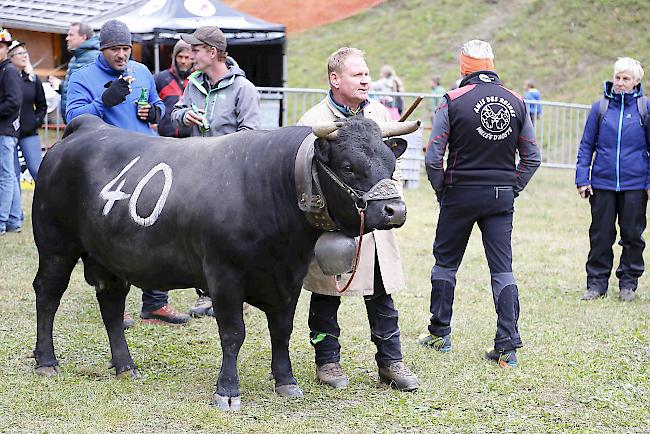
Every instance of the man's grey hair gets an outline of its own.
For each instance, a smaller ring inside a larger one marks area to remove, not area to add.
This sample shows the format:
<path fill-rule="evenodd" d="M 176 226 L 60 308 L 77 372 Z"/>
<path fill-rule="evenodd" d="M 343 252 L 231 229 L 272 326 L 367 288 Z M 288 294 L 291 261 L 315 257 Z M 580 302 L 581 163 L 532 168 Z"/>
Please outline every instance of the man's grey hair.
<path fill-rule="evenodd" d="M 90 24 L 79 22 L 74 22 L 69 26 L 72 27 L 77 27 L 79 35 L 83 36 L 87 39 L 93 38 L 94 34 L 93 28 L 89 25 Z"/>
<path fill-rule="evenodd" d="M 328 79 L 332 72 L 340 73 L 342 69 L 344 63 L 349 57 L 354 56 L 358 56 L 365 59 L 365 54 L 363 51 L 356 48 L 346 47 L 341 47 L 329 56 L 328 61 Z"/>
<path fill-rule="evenodd" d="M 619 73 L 625 71 L 630 72 L 636 85 L 640 82 L 644 75 L 644 71 L 639 61 L 629 57 L 617 58 L 619 59 L 615 62 L 614 69 L 614 76 Z"/>
<path fill-rule="evenodd" d="M 487 42 L 480 40 L 472 40 L 465 43 L 461 49 L 461 53 L 467 56 L 471 57 L 475 59 L 489 59 L 493 60 L 494 56 L 491 45 Z"/>

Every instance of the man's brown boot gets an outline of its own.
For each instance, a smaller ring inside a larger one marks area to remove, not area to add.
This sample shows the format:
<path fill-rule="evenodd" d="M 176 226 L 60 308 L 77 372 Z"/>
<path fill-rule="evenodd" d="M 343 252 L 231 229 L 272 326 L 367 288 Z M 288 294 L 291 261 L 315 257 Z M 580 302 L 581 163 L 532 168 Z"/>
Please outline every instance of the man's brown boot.
<path fill-rule="evenodd" d="M 402 361 L 397 361 L 386 367 L 379 367 L 379 377 L 381 382 L 388 385 L 400 391 L 414 391 L 418 389 L 420 384 L 418 379 Z"/>
<path fill-rule="evenodd" d="M 176 311 L 171 305 L 167 304 L 158 309 L 150 312 L 142 311 L 140 315 L 144 323 L 186 324 L 190 320 L 190 316 Z"/>
<path fill-rule="evenodd" d="M 338 362 L 333 362 L 331 363 L 327 363 L 323 365 L 316 365 L 316 378 L 321 384 L 325 384 L 337 389 L 342 389 L 346 388 L 349 382 L 341 366 Z"/>

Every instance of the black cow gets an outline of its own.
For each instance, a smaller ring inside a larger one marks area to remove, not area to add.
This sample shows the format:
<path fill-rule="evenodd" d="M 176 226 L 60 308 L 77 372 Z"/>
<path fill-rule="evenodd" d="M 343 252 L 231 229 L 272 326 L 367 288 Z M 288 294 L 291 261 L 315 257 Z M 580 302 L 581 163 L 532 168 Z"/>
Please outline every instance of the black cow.
<path fill-rule="evenodd" d="M 41 164 L 33 202 L 33 227 L 40 265 L 33 284 L 36 293 L 37 339 L 34 354 L 39 374 L 50 376 L 58 372 L 52 337 L 53 320 L 78 258 L 83 259 L 85 280 L 94 287 L 112 351 L 112 363 L 118 375 L 139 376 L 129 351 L 122 326 L 125 299 L 131 284 L 143 289 L 205 288 L 212 299 L 224 355 L 213 403 L 224 409 L 237 409 L 240 405 L 236 360 L 245 335 L 242 307 L 244 301 L 266 312 L 271 337 L 272 367 L 276 392 L 284 396 L 303 396 L 292 373 L 288 347 L 296 304 L 319 235 L 324 231 L 311 225 L 299 207 L 294 176 L 297 152 L 312 127 L 287 127 L 272 131 L 246 131 L 214 139 L 193 138 L 180 140 L 146 136 L 109 126 L 95 116 L 79 116 L 67 126 L 62 140 L 49 151 Z M 382 180 L 389 179 L 406 144 L 402 139 L 393 139 L 393 152 L 384 144 L 379 126 L 371 120 L 353 119 L 342 124 L 317 127 L 314 148 L 316 172 L 334 224 L 347 234 L 358 235 L 360 220 L 357 208 L 365 208 L 365 230 L 387 229 L 403 225 L 406 209 L 400 197 L 367 201 L 354 198 L 354 192 L 362 195 Z M 401 123 L 393 136 L 414 130 L 414 126 Z M 326 165 L 336 176 L 323 176 Z"/>

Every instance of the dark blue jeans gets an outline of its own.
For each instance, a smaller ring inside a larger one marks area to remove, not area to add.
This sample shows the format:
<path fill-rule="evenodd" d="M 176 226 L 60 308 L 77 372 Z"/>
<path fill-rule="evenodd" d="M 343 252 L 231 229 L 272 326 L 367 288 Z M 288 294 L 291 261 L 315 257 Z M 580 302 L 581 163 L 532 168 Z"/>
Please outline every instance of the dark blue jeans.
<path fill-rule="evenodd" d="M 156 290 L 142 290 L 142 312 L 151 312 L 156 310 L 162 307 L 168 303 L 168 293 L 164 291 Z"/>

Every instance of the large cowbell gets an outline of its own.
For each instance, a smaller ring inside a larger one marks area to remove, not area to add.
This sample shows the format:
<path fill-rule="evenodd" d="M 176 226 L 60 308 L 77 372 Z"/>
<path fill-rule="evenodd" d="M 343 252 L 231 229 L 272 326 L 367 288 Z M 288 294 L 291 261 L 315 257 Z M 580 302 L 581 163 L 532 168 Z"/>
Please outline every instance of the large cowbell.
<path fill-rule="evenodd" d="M 344 274 L 351 271 L 354 265 L 358 242 L 357 238 L 349 237 L 338 231 L 324 233 L 319 237 L 315 246 L 315 254 L 316 260 L 322 272 L 326 275 L 335 276 Z"/>

